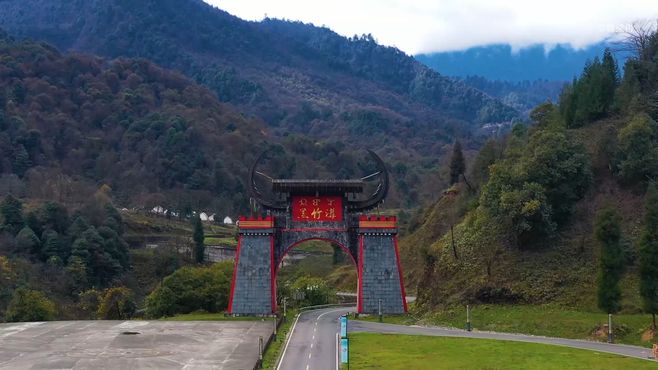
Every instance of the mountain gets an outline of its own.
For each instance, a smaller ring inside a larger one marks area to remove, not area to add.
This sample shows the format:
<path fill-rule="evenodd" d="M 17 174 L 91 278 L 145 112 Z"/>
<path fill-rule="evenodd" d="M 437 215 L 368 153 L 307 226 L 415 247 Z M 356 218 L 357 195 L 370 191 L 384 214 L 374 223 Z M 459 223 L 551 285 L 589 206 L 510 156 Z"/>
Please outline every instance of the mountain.
<path fill-rule="evenodd" d="M 581 49 L 575 49 L 568 45 L 559 44 L 547 51 L 547 46 L 538 44 L 515 51 L 509 44 L 498 44 L 474 47 L 461 51 L 442 52 L 416 55 L 416 59 L 447 76 L 463 77 L 472 76 L 480 76 L 490 80 L 498 80 L 515 82 L 540 80 L 559 81 L 570 81 L 580 73 L 586 62 L 600 56 L 606 48 L 614 49 L 614 45 L 607 42 L 600 42 Z M 626 53 L 617 53 L 618 63 L 623 64 L 627 57 Z"/>
<path fill-rule="evenodd" d="M 540 80 L 515 82 L 511 81 L 493 80 L 489 80 L 480 76 L 469 76 L 459 79 L 467 85 L 473 87 L 501 100 L 505 104 L 527 114 L 535 107 L 547 101 L 557 102 L 566 82 L 562 81 L 556 81 Z"/>
<path fill-rule="evenodd" d="M 162 69 L 145 60 L 119 59 L 110 62 L 94 56 L 61 53 L 51 46 L 42 43 L 16 41 L 0 33 L 0 151 L 0 184 L 1 192 L 75 204 L 83 202 L 103 184 L 111 186 L 120 204 L 145 206 L 161 204 L 176 209 L 197 205 L 197 201 L 224 212 L 240 205 L 246 195 L 242 178 L 247 170 L 241 161 L 255 157 L 250 148 L 267 142 L 267 129 L 262 122 L 244 117 L 231 107 L 219 102 L 211 92 L 177 73 Z"/>
<path fill-rule="evenodd" d="M 151 209 L 160 205 L 181 215 L 195 209 L 226 215 L 248 212 L 247 168 L 264 149 L 271 149 L 274 155 L 264 164 L 271 175 L 284 177 L 301 176 L 312 178 L 353 178 L 369 172 L 373 164 L 365 160 L 366 154 L 358 147 L 349 147 L 339 141 L 311 139 L 301 134 L 292 133 L 282 137 L 276 137 L 262 120 L 246 117 L 231 104 L 220 102 L 213 92 L 178 73 L 161 68 L 146 60 L 121 58 L 111 61 L 91 55 L 61 52 L 46 43 L 14 40 L 0 29 L 0 179 L 0 194 L 13 194 L 35 200 L 54 200 L 75 207 L 83 203 L 103 185 L 110 186 L 114 198 L 121 206 Z M 433 196 L 434 187 L 427 184 L 443 183 L 431 157 L 428 162 L 409 162 L 406 157 L 388 159 L 395 180 L 386 203 L 393 207 L 412 207 Z M 374 116 L 363 114 L 360 118 L 366 121 Z"/>
<path fill-rule="evenodd" d="M 378 45 L 371 36 L 344 38 L 328 29 L 302 23 L 268 19 L 258 22 L 245 21 L 197 0 L 147 0 L 141 1 L 107 0 L 1 0 L 0 25 L 13 35 L 44 40 L 63 50 L 81 51 L 107 57 L 135 57 L 146 58 L 164 67 L 177 70 L 209 88 L 224 102 L 229 102 L 245 113 L 261 118 L 280 136 L 298 132 L 315 139 L 340 141 L 351 147 L 378 148 L 386 156 L 416 163 L 423 157 L 439 158 L 446 149 L 444 144 L 452 141 L 454 136 L 468 136 L 471 131 L 489 123 L 507 122 L 519 113 L 486 94 L 435 72 L 397 49 Z"/>

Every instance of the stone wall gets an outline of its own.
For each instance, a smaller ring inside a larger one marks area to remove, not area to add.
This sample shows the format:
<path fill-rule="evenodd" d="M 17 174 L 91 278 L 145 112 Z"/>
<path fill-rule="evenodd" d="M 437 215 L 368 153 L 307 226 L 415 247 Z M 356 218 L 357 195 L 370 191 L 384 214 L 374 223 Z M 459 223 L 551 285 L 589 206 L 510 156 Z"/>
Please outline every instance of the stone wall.
<path fill-rule="evenodd" d="M 366 232 L 361 235 L 362 241 L 360 253 L 361 258 L 362 300 L 360 307 L 360 313 L 378 313 L 380 299 L 382 306 L 382 312 L 386 314 L 400 314 L 405 312 L 405 306 L 402 289 L 400 282 L 400 275 L 395 247 L 395 236 L 388 233 L 372 232 Z"/>
<path fill-rule="evenodd" d="M 271 234 L 265 233 L 245 233 L 240 236 L 240 244 L 237 267 L 235 275 L 231 313 L 240 314 L 272 314 L 273 310 L 272 304 L 271 285 L 272 273 Z"/>

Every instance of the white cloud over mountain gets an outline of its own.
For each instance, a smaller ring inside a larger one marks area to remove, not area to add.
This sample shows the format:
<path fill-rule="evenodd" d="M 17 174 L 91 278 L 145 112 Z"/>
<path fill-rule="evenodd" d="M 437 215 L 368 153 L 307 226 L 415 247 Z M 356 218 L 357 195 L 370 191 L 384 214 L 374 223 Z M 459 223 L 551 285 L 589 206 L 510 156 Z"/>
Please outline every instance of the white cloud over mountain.
<path fill-rule="evenodd" d="M 324 25 L 345 36 L 370 33 L 382 44 L 395 46 L 410 54 L 423 52 L 461 50 L 472 46 L 496 43 L 508 43 L 517 48 L 535 44 L 546 44 L 569 43 L 575 47 L 582 47 L 610 36 L 621 27 L 639 19 L 658 19 L 658 0 L 555 0 L 551 1 L 521 0 L 417 0 L 413 1 L 395 0 L 342 0 L 320 1 L 278 0 L 206 0 L 207 2 L 242 18 L 250 20 L 261 20 L 264 16 L 309 22 L 319 26 Z"/>

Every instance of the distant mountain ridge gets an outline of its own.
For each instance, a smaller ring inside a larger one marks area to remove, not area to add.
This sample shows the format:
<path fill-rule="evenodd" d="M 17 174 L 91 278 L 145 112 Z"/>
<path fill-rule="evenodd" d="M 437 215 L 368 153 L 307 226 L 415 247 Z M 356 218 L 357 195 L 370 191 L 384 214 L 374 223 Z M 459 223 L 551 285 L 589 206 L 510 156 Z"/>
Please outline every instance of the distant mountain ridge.
<path fill-rule="evenodd" d="M 606 47 L 614 50 L 614 45 L 610 42 L 603 41 L 580 49 L 574 49 L 570 45 L 558 44 L 547 52 L 545 46 L 540 44 L 514 51 L 510 45 L 502 44 L 475 47 L 462 51 L 445 52 L 416 55 L 416 59 L 445 75 L 458 77 L 479 76 L 492 80 L 512 81 L 513 82 L 542 80 L 557 81 L 570 81 L 581 72 L 586 62 L 602 55 Z M 626 58 L 624 54 L 617 53 L 618 65 L 623 65 Z"/>
<path fill-rule="evenodd" d="M 222 101 L 236 105 L 243 112 L 261 117 L 280 135 L 298 133 L 319 139 L 330 139 L 367 147 L 373 147 L 400 158 L 438 157 L 446 152 L 445 144 L 487 123 L 507 122 L 518 115 L 517 111 L 485 93 L 433 71 L 397 49 L 378 45 L 372 37 L 344 38 L 328 29 L 306 24 L 269 19 L 259 22 L 247 22 L 197 0 L 90 1 L 38 0 L 2 0 L 1 4 L 0 25 L 15 36 L 42 39 L 64 50 L 76 50 L 113 58 L 122 56 L 147 58 L 165 67 L 178 70 L 214 91 Z"/>

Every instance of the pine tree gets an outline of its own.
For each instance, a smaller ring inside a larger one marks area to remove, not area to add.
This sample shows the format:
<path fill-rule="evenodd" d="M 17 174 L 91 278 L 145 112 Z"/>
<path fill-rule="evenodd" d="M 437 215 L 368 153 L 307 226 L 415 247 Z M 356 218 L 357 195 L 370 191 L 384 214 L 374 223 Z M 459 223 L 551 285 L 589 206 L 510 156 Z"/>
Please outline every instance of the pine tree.
<path fill-rule="evenodd" d="M 457 183 L 459 180 L 459 176 L 465 173 L 465 162 L 462 150 L 461 143 L 457 140 L 453 146 L 453 151 L 450 164 L 450 185 Z"/>
<path fill-rule="evenodd" d="M 607 47 L 604 52 L 601 65 L 602 73 L 599 90 L 601 96 L 601 100 L 603 104 L 604 112 L 602 112 L 608 114 L 614 102 L 615 91 L 619 83 L 619 73 L 616 61 L 615 61 L 610 50 Z"/>
<path fill-rule="evenodd" d="M 25 173 L 29 168 L 32 164 L 30 160 L 29 155 L 27 151 L 23 145 L 19 145 L 15 149 L 12 163 L 13 171 L 16 174 L 20 177 L 23 177 Z"/>
<path fill-rule="evenodd" d="M 194 255 L 196 263 L 203 263 L 205 255 L 204 236 L 204 232 L 202 223 L 200 218 L 197 214 L 197 216 L 193 218 L 193 224 L 194 230 L 193 234 L 194 246 Z"/>
<path fill-rule="evenodd" d="M 26 226 L 17 234 L 16 239 L 17 245 L 21 252 L 25 252 L 37 255 L 39 254 L 41 246 L 41 242 L 37 236 L 31 228 Z"/>
<path fill-rule="evenodd" d="M 656 315 L 658 312 L 658 193 L 654 184 L 650 183 L 646 193 L 645 206 L 646 211 L 644 229 L 640 242 L 640 292 L 643 302 L 644 310 L 652 314 L 652 328 L 656 331 Z"/>
<path fill-rule="evenodd" d="M 2 203 L 0 203 L 0 213 L 3 218 L 2 228 L 10 233 L 10 234 L 15 235 L 23 228 L 24 224 L 22 209 L 22 203 L 17 199 L 10 194 L 6 196 Z"/>
<path fill-rule="evenodd" d="M 599 308 L 607 313 L 615 313 L 619 311 L 621 307 L 621 290 L 619 286 L 619 282 L 623 269 L 623 250 L 620 242 L 621 236 L 620 220 L 616 211 L 610 207 L 605 207 L 599 214 L 596 221 L 595 231 L 595 235 L 601 246 L 600 257 L 600 264 L 598 280 L 598 304 Z"/>
<path fill-rule="evenodd" d="M 55 230 L 47 229 L 43 234 L 41 239 L 43 243 L 42 253 L 45 261 L 52 257 L 59 256 L 61 253 L 61 245 L 59 235 Z"/>

